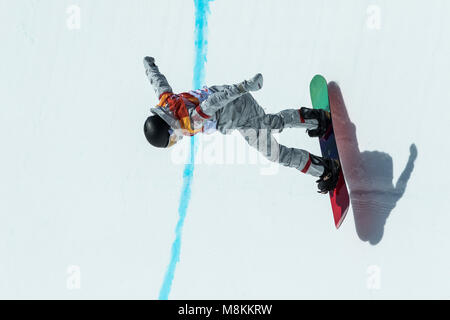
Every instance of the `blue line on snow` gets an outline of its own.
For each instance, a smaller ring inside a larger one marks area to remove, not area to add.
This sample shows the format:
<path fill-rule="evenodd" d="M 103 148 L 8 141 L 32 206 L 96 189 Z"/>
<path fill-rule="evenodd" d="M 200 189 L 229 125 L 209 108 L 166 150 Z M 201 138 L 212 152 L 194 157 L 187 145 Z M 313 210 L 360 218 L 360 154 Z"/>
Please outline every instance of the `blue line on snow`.
<path fill-rule="evenodd" d="M 171 289 L 176 267 L 180 257 L 182 230 L 184 223 L 191 194 L 191 188 L 193 177 L 195 155 L 197 151 L 197 140 L 195 136 L 191 137 L 190 146 L 189 160 L 184 169 L 182 190 L 180 198 L 180 202 L 178 210 L 179 216 L 175 231 L 175 239 L 172 245 L 171 252 L 171 257 L 159 295 L 159 300 L 168 300 Z M 205 69 L 207 50 L 207 17 L 210 12 L 209 5 L 210 0 L 194 0 L 195 6 L 195 58 L 193 82 L 194 89 L 199 89 L 203 85 L 205 76 Z"/>

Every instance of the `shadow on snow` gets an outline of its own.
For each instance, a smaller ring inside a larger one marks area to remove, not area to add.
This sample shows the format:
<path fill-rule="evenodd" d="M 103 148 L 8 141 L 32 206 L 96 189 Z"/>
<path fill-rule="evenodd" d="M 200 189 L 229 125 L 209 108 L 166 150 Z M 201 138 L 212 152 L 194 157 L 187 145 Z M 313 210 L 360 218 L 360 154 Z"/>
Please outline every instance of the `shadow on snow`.
<path fill-rule="evenodd" d="M 394 187 L 393 178 L 393 160 L 389 154 L 378 151 L 360 151 L 356 134 L 356 127 L 351 121 L 348 114 L 340 88 L 335 82 L 330 82 L 328 86 L 330 105 L 333 115 L 333 126 L 346 181 L 349 188 L 356 230 L 360 239 L 374 245 L 380 242 L 384 233 L 384 227 L 389 216 L 404 193 L 413 170 L 415 161 L 417 157 L 417 147 L 411 143 L 409 160 Z"/>

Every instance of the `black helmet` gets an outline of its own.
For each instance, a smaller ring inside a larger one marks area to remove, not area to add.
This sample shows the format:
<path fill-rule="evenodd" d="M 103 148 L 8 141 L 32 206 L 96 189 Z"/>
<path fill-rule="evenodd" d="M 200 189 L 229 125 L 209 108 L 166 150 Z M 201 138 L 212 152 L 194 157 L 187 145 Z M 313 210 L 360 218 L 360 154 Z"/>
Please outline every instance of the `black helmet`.
<path fill-rule="evenodd" d="M 154 115 L 147 118 L 144 125 L 144 131 L 146 138 L 150 144 L 156 147 L 160 148 L 164 148 L 168 147 L 170 134 L 169 133 L 170 126 L 160 117 L 156 115 Z"/>

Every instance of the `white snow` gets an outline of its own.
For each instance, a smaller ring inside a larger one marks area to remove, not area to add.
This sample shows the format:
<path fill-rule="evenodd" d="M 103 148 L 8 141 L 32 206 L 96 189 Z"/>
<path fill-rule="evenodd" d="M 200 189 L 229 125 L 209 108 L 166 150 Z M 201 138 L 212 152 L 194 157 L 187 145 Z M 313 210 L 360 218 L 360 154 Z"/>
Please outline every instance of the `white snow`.
<path fill-rule="evenodd" d="M 401 298 L 450 298 L 450 259 L 448 169 L 448 129 L 450 92 L 447 79 L 450 71 L 450 2 L 445 0 L 385 1 L 215 0 L 210 8 L 206 83 L 210 85 L 238 82 L 260 72 L 265 76 L 264 88 L 253 95 L 268 112 L 310 105 L 308 82 L 318 72 L 338 84 L 344 100 L 338 137 L 345 150 L 343 160 L 354 203 L 340 231 L 334 228 L 329 200 L 315 192 L 314 179 L 287 168 L 277 168 L 274 174 L 261 174 L 270 164 L 247 163 L 257 153 L 236 136 L 225 137 L 247 153 L 245 164 L 224 164 L 212 153 L 206 155 L 211 163 L 197 164 L 191 198 L 183 236 L 182 250 L 170 299 L 281 299 L 326 298 L 390 299 Z M 193 69 L 194 2 L 182 0 L 89 1 L 0 1 L 1 20 L 0 125 L 0 298 L 125 298 L 156 299 L 167 267 L 176 221 L 184 166 L 173 158 L 187 146 L 187 141 L 169 152 L 149 148 L 142 132 L 143 122 L 156 98 L 143 70 L 142 57 L 152 55 L 176 91 L 191 90 Z M 319 153 L 318 143 L 300 130 L 290 129 L 280 134 L 280 142 Z M 393 189 L 407 163 L 410 176 L 399 179 L 408 183 L 401 198 Z M 65 12 L 72 4 L 80 9 L 80 29 L 69 28 L 73 11 Z M 221 143 L 223 137 L 216 133 L 213 138 L 201 137 L 200 146 L 211 149 Z M 69 266 L 77 266 L 81 276 L 79 290 L 70 285 L 74 275 L 67 273 Z M 415 144 L 418 158 L 411 157 L 410 146 Z M 356 135 L 352 135 L 350 122 L 355 125 Z"/>

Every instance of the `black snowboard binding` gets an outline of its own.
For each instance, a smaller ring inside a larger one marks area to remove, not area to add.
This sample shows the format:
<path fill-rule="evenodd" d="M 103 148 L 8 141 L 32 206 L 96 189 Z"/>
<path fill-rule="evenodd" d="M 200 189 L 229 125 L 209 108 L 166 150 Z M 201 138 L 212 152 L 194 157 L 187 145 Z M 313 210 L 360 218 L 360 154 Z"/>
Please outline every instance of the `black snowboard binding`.
<path fill-rule="evenodd" d="M 311 157 L 311 161 L 313 164 L 323 166 L 324 170 L 323 174 L 320 177 L 316 182 L 318 185 L 319 193 L 325 194 L 337 187 L 336 186 L 339 178 L 340 168 L 340 164 L 338 160 L 329 158 L 322 158 L 314 155 L 310 155 Z"/>
<path fill-rule="evenodd" d="M 320 109 L 312 109 L 303 107 L 300 109 L 300 113 L 303 119 L 314 119 L 318 121 L 318 127 L 315 129 L 308 129 L 307 132 L 310 137 L 317 137 L 322 138 L 327 132 L 332 125 L 332 121 L 330 112 Z"/>

